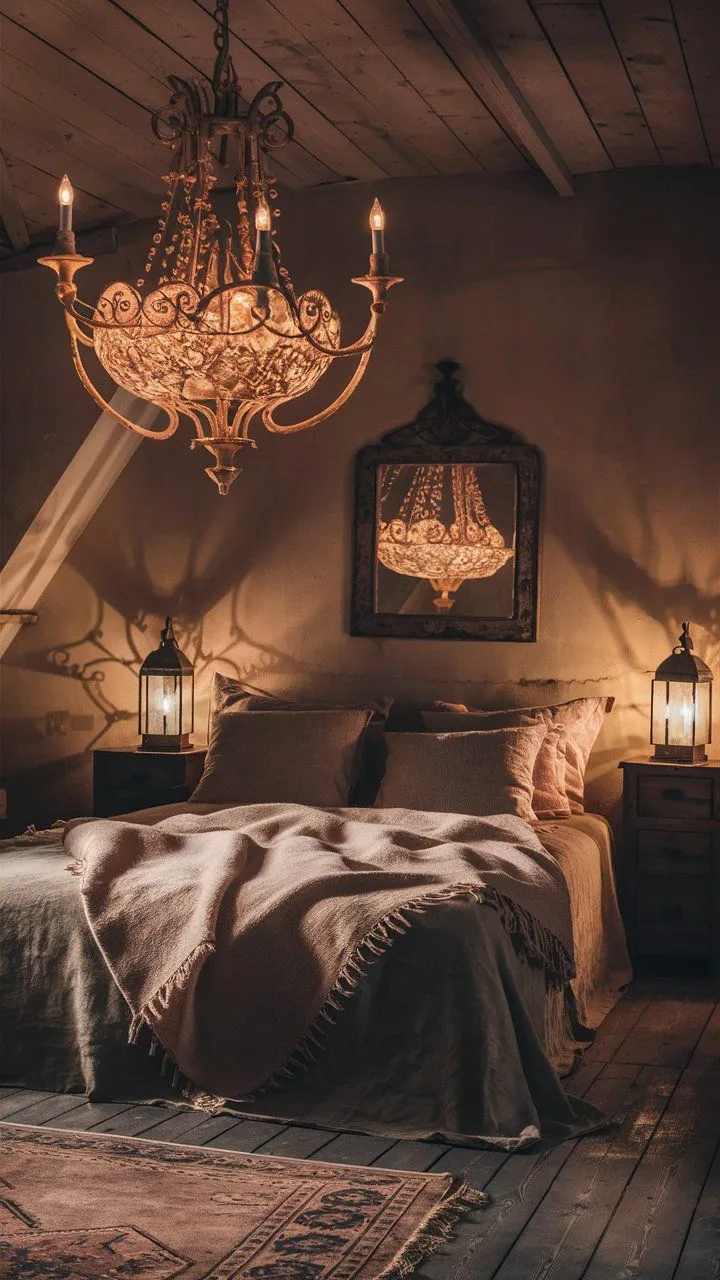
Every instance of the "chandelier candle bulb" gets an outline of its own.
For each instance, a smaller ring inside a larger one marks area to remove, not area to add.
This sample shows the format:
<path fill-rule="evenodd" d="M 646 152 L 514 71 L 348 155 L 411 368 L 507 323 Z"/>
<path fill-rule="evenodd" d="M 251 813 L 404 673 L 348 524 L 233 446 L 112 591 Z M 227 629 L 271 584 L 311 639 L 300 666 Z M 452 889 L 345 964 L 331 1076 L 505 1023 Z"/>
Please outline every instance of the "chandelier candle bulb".
<path fill-rule="evenodd" d="M 256 208 L 255 221 L 256 241 L 252 280 L 254 284 L 262 286 L 278 286 L 278 278 L 273 253 L 270 209 L 266 201 L 260 200 Z M 260 306 L 267 306 L 267 294 L 259 297 Z"/>
<path fill-rule="evenodd" d="M 385 255 L 384 233 L 385 221 L 384 213 L 377 197 L 372 206 L 370 214 L 370 222 L 372 241 L 372 253 L 378 255 Z"/>
<path fill-rule="evenodd" d="M 72 231 L 72 214 L 74 195 L 74 191 L 71 183 L 66 173 L 62 179 L 58 190 L 59 208 L 59 223 L 58 228 L 59 232 L 68 231 Z"/>

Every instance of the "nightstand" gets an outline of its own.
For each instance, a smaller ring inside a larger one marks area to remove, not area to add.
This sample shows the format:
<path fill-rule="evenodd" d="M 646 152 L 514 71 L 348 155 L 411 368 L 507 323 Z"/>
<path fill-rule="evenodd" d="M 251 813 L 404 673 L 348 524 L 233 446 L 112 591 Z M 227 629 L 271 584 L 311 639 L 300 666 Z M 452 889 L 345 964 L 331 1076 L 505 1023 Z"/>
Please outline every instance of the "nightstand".
<path fill-rule="evenodd" d="M 105 817 L 149 807 L 186 801 L 199 782 L 203 769 L 206 752 L 206 747 L 196 747 L 180 752 L 151 752 L 129 747 L 125 748 L 98 749 L 93 752 L 93 812 L 95 816 Z"/>
<path fill-rule="evenodd" d="M 720 761 L 690 764 L 674 764 L 662 760 L 623 761 L 620 766 L 624 770 L 622 859 L 619 868 L 620 901 L 631 953 L 640 960 L 662 957 L 706 961 L 716 975 L 720 974 Z"/>

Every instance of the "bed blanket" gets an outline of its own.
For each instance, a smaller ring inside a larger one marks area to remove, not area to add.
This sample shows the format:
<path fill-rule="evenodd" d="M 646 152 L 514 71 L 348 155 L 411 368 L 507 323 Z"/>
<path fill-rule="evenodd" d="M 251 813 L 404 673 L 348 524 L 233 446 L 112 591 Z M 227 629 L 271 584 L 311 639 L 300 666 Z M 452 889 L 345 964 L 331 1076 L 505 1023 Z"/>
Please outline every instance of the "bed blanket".
<path fill-rule="evenodd" d="M 74 869 L 82 875 L 82 896 L 90 928 L 132 1013 L 131 1037 L 145 1024 L 188 1080 L 215 1098 L 241 1098 L 301 1071 L 323 1051 L 331 1027 L 361 985 L 367 969 L 422 917 L 440 919 L 450 903 L 483 904 L 494 910 L 522 960 L 541 969 L 548 989 L 567 989 L 572 973 L 572 929 L 567 888 L 560 868 L 524 821 L 505 815 L 485 819 L 405 810 L 325 810 L 293 805 L 267 804 L 240 807 L 210 814 L 186 814 L 147 825 L 115 820 L 78 820 L 68 825 L 64 839 Z M 439 939 L 438 963 L 442 962 L 442 930 L 429 930 L 426 937 Z"/>

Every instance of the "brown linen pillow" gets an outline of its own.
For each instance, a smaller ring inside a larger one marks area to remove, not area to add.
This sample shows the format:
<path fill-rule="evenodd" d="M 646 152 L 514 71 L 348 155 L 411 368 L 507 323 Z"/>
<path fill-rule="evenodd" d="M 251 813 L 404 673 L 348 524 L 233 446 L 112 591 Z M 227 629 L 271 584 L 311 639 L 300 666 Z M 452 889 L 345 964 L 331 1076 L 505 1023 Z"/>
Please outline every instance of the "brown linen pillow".
<path fill-rule="evenodd" d="M 545 724 L 530 726 L 444 734 L 386 734 L 388 753 L 384 780 L 375 807 L 416 809 L 434 812 L 452 812 L 482 816 L 497 813 L 515 814 L 530 822 L 535 821 L 532 805 L 534 763 L 548 729 Z"/>
<path fill-rule="evenodd" d="M 294 701 L 248 690 L 240 680 L 215 672 L 213 681 L 210 704 L 208 738 L 212 739 L 216 715 L 231 710 L 237 713 L 250 712 L 357 710 L 369 711 L 371 715 L 370 725 L 362 741 L 356 777 L 348 801 L 349 805 L 367 807 L 373 804 L 384 772 L 385 750 L 383 730 L 393 703 L 392 697 L 350 703 L 343 705 L 310 701 Z"/>
<path fill-rule="evenodd" d="M 538 753 L 533 772 L 533 787 L 532 808 L 538 820 L 571 815 L 571 809 L 564 790 L 565 770 L 566 729 L 563 725 L 551 723 Z M 536 712 L 499 710 L 463 712 L 431 711 L 422 713 L 423 725 L 432 732 L 461 732 L 499 728 L 522 727 L 547 723 L 546 718 Z"/>
<path fill-rule="evenodd" d="M 604 695 L 577 699 L 565 703 L 542 707 L 517 708 L 528 714 L 540 713 L 548 724 L 562 725 L 566 732 L 564 789 L 572 814 L 584 813 L 584 777 L 590 753 L 602 726 L 606 710 L 610 709 L 613 700 Z M 475 711 L 461 704 L 435 703 L 434 706 L 453 711 Z"/>
<path fill-rule="evenodd" d="M 393 702 L 393 697 L 353 701 L 341 704 L 310 699 L 296 700 L 250 690 L 238 679 L 215 672 L 212 686 L 210 706 L 211 717 L 232 708 L 244 711 L 269 711 L 370 710 L 373 721 L 385 722 Z"/>
<path fill-rule="evenodd" d="M 252 712 L 241 714 L 231 710 L 216 716 L 202 778 L 191 798 L 193 803 L 242 804 L 278 802 L 330 807 L 345 807 L 355 777 L 361 741 L 370 719 L 370 712 L 357 710 L 260 713 Z"/>

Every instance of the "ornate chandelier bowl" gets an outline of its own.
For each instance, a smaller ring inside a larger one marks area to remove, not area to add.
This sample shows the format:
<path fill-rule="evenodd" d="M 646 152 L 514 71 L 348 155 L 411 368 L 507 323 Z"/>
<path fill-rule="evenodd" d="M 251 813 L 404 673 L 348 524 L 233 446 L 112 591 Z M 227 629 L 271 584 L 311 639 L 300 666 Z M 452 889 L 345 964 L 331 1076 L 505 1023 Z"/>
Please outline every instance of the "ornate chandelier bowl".
<path fill-rule="evenodd" d="M 99 406 L 129 430 L 160 441 L 174 434 L 182 415 L 196 430 L 190 447 L 203 447 L 215 460 L 205 471 L 225 495 L 239 472 L 234 460 L 239 450 L 256 445 L 249 432 L 256 417 L 273 433 L 297 432 L 317 424 L 337 411 L 356 389 L 367 367 L 390 288 L 402 279 L 389 273 L 384 241 L 384 217 L 377 200 L 371 212 L 372 250 L 368 274 L 352 279 L 371 293 L 370 314 L 364 333 L 353 344 L 340 345 L 340 319 L 323 293 L 313 289 L 297 297 L 271 224 L 279 214 L 274 180 L 266 173 L 266 154 L 293 139 L 294 127 L 279 98 L 280 82 L 266 84 L 245 111 L 241 110 L 239 86 L 229 53 L 228 0 L 220 0 L 215 12 L 217 59 L 211 87 L 170 77 L 171 102 L 153 117 L 153 130 L 173 152 L 165 200 L 141 278 L 134 285 L 121 281 L 108 285 L 94 306 L 80 300 L 74 278 L 78 270 L 94 261 L 76 253 L 72 222 L 72 188 L 66 177 L 60 186 L 61 218 L 54 253 L 39 260 L 57 273 L 56 295 L 64 308 L 74 366 L 84 387 Z M 81 347 L 91 347 L 103 367 L 119 386 L 163 409 L 168 423 L 156 429 L 144 428 L 118 412 L 97 390 L 81 358 Z M 310 391 L 337 357 L 358 357 L 358 365 L 341 393 L 326 408 L 297 423 L 279 423 L 274 416 L 279 407 Z M 213 207 L 213 189 L 221 169 L 231 167 L 236 209 L 234 225 L 222 220 Z"/>
<path fill-rule="evenodd" d="M 438 611 L 447 612 L 454 604 L 453 596 L 465 580 L 487 578 L 499 571 L 514 554 L 513 546 L 506 546 L 502 533 L 490 522 L 474 468 L 462 464 L 449 466 L 453 518 L 444 521 L 438 517 L 442 505 L 445 468 L 435 465 L 415 467 L 410 485 L 402 501 L 399 516 L 378 523 L 377 558 L 386 568 L 403 575 L 428 580 L 433 588 L 441 594 L 432 602 Z M 393 468 L 385 482 L 383 496 L 386 500 L 399 480 L 400 468 Z"/>

